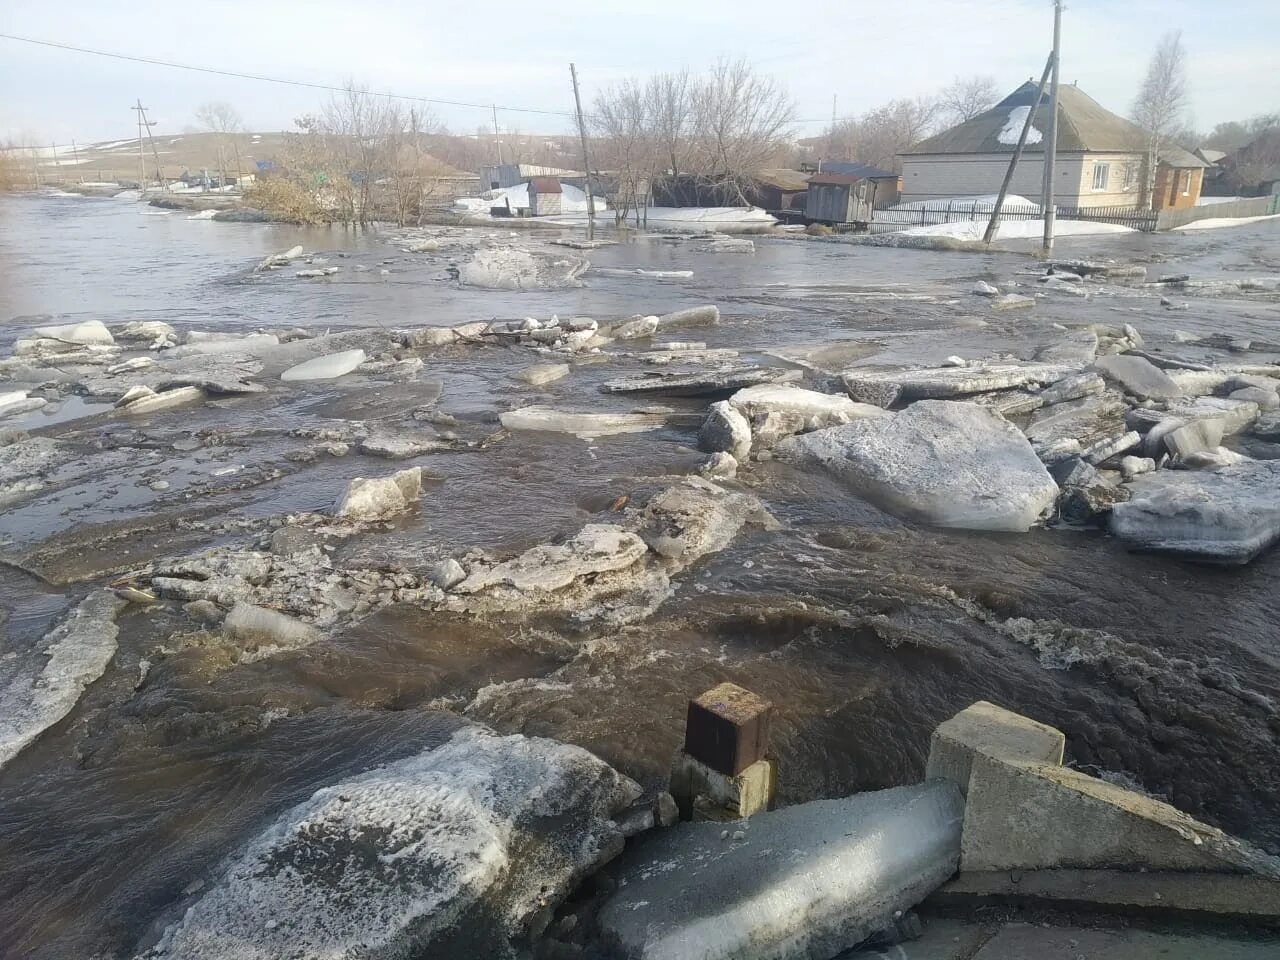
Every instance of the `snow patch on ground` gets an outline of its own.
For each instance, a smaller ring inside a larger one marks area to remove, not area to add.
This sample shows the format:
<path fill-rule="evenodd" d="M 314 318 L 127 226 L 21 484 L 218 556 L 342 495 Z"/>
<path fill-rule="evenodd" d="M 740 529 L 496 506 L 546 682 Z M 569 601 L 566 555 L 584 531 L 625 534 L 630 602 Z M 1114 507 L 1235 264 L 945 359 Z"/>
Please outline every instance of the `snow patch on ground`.
<path fill-rule="evenodd" d="M 988 217 L 983 219 L 910 228 L 902 231 L 902 235 L 944 237 L 960 240 L 973 241 L 981 240 L 985 233 Z M 1059 237 L 1131 233 L 1136 231 L 1123 225 L 1080 221 L 1056 220 L 1055 235 Z M 1042 238 L 1044 231 L 1044 220 L 1006 220 L 999 223 L 995 239 L 1001 240 Z"/>
<path fill-rule="evenodd" d="M 1249 217 L 1233 218 L 1212 218 L 1196 221 L 1173 228 L 1177 231 L 1183 231 L 1226 228 L 1246 225 L 1254 223 L 1280 219 L 1280 214 Z"/>
<path fill-rule="evenodd" d="M 1018 106 L 1011 110 L 1005 125 L 998 134 L 998 141 L 1002 144 L 1013 146 L 1017 144 L 1023 126 L 1030 111 L 1030 106 Z M 1034 125 L 1029 128 L 1026 143 L 1031 144 L 1039 144 L 1042 140 L 1042 134 Z"/>

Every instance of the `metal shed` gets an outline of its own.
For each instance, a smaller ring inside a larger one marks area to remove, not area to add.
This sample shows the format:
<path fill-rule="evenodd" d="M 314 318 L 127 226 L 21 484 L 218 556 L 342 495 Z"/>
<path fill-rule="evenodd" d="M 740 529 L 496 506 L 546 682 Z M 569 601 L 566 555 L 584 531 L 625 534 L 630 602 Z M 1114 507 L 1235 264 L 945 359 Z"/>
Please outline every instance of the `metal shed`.
<path fill-rule="evenodd" d="M 532 177 L 528 183 L 529 207 L 530 216 L 558 215 L 562 213 L 562 204 L 563 190 L 559 179 L 552 177 Z"/>
<path fill-rule="evenodd" d="M 806 220 L 831 224 L 866 224 L 872 221 L 877 185 L 875 180 L 850 174 L 838 173 L 816 173 L 809 180 L 805 211 Z"/>

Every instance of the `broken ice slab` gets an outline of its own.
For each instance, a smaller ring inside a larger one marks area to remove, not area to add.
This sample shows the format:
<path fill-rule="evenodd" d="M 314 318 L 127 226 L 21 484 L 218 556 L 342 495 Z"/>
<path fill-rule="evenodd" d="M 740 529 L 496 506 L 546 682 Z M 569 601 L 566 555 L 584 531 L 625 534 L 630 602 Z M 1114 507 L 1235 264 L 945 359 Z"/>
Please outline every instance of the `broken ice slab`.
<path fill-rule="evenodd" d="M 1190 560 L 1230 565 L 1247 563 L 1280 538 L 1280 461 L 1252 461 L 1209 471 L 1162 471 L 1137 477 L 1131 484 L 1132 496 L 1129 502 L 1115 506 L 1110 521 L 1111 533 L 1134 549 L 1170 553 Z"/>
<path fill-rule="evenodd" d="M 876 404 L 876 392 L 888 386 L 897 386 L 902 400 L 947 399 L 978 393 L 1024 387 L 1034 384 L 1052 384 L 1079 371 L 1079 365 L 1029 362 L 1025 363 L 977 363 L 962 367 L 942 367 L 921 369 L 857 367 L 846 370 L 842 376 L 850 397 Z"/>
<path fill-rule="evenodd" d="M 635 377 L 608 381 L 601 385 L 601 391 L 610 393 L 664 394 L 674 396 L 711 396 L 728 393 L 761 383 L 779 383 L 799 379 L 801 371 L 778 368 L 751 367 L 734 370 L 702 373 Z"/>
<path fill-rule="evenodd" d="M 1129 393 L 1143 399 L 1173 399 L 1183 396 L 1182 390 L 1167 373 L 1141 357 L 1121 354 L 1098 357 L 1093 364 L 1103 375 L 1119 384 Z"/>
<path fill-rule="evenodd" d="M 354 349 L 314 358 L 295 365 L 281 373 L 280 378 L 284 381 L 304 381 L 334 379 L 345 375 L 355 370 L 367 358 L 363 349 Z"/>
<path fill-rule="evenodd" d="M 578 883 L 620 852 L 624 841 L 617 820 L 640 796 L 640 787 L 583 749 L 543 739 L 495 735 L 483 727 L 469 726 L 406 757 L 321 788 L 249 839 L 172 925 L 150 955 L 158 960 L 277 960 L 284 957 L 378 960 L 412 957 L 509 958 L 545 925 L 547 915 Z"/>
<path fill-rule="evenodd" d="M 539 431 L 571 434 L 583 439 L 619 434 L 642 432 L 659 428 L 666 422 L 666 415 L 641 413 L 593 413 L 562 411 L 535 405 L 501 413 L 499 419 L 505 429 L 512 430 Z"/>
<path fill-rule="evenodd" d="M 953 874 L 958 865 L 964 804 L 958 788 L 949 781 L 937 780 L 922 784 L 797 805 L 744 820 L 733 834 L 715 822 L 679 824 L 624 855 L 614 873 L 621 885 L 599 914 L 602 928 L 633 960 L 731 960 L 780 957 L 789 960 L 826 960 L 859 943 L 872 932 L 892 923 L 895 913 L 912 907 Z"/>
<path fill-rule="evenodd" d="M 1021 432 L 1002 417 L 976 404 L 951 401 L 921 401 L 892 416 L 860 420 L 782 441 L 777 448 L 779 455 L 797 464 L 819 466 L 846 482 L 855 494 L 864 496 L 887 510 L 942 527 L 1025 532 L 1057 498 L 1058 488 Z"/>

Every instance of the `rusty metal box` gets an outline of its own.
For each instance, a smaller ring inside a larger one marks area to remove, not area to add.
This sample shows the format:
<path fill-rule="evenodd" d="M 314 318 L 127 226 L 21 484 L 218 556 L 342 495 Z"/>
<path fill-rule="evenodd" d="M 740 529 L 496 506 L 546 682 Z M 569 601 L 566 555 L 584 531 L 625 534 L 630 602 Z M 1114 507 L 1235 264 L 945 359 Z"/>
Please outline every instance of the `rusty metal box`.
<path fill-rule="evenodd" d="M 769 731 L 773 708 L 772 704 L 755 694 L 732 683 L 723 683 L 690 701 L 688 708 L 684 752 L 722 774 L 735 777 L 752 764 L 764 758 L 768 749 Z"/>

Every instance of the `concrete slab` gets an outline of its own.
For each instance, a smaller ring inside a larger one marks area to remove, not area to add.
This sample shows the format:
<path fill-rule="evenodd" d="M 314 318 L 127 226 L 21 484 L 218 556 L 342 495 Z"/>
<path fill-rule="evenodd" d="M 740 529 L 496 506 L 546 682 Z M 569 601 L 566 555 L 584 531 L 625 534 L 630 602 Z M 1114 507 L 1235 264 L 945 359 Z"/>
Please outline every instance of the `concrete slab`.
<path fill-rule="evenodd" d="M 965 794 L 968 790 L 972 757 L 976 753 L 1016 762 L 1044 762 L 1061 765 L 1066 737 L 1056 729 L 1012 712 L 986 701 L 978 701 L 938 726 L 932 735 L 925 779 L 944 778 L 954 781 Z"/>
<path fill-rule="evenodd" d="M 962 870 L 1089 868 L 1172 870 L 1245 873 L 1280 879 L 1280 861 L 1160 801 L 1070 769 L 1045 763 L 1018 763 L 977 753 L 972 758 L 963 835 Z"/>
<path fill-rule="evenodd" d="M 1000 929 L 999 924 L 984 924 L 945 918 L 932 918 L 925 921 L 924 934 L 919 939 L 889 946 L 865 948 L 841 954 L 839 960 L 969 960 L 984 943 L 992 938 Z"/>
<path fill-rule="evenodd" d="M 1106 930 L 1064 927 L 1047 928 L 1029 924 L 1008 924 L 975 954 L 973 960 L 1125 960 L 1267 960 L 1273 960 L 1280 955 L 1280 940 L 1248 941 L 1209 935 L 1177 935 L 1135 930 Z"/>
<path fill-rule="evenodd" d="M 1055 869 L 1040 871 L 982 871 L 962 873 L 931 895 L 925 905 L 972 910 L 985 906 L 1016 903 L 1069 908 L 1086 905 L 1091 911 L 1129 916 L 1174 916 L 1189 918 L 1231 919 L 1280 931 L 1280 881 L 1238 874 L 1157 871 L 1135 872 L 1104 870 Z"/>

